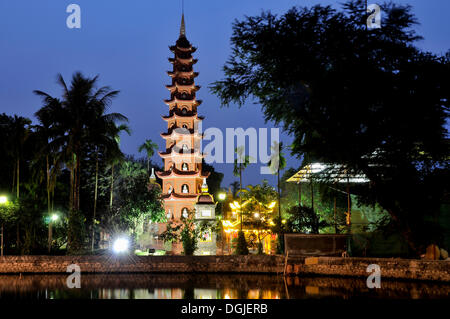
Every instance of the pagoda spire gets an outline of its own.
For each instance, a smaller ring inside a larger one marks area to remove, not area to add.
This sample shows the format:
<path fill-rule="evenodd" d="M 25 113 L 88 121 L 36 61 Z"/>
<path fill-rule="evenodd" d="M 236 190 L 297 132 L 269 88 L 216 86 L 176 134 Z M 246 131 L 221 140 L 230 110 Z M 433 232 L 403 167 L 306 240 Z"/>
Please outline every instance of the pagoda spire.
<path fill-rule="evenodd" d="M 184 17 L 184 13 L 182 13 L 182 16 L 180 30 L 180 37 L 184 37 L 186 36 L 185 23 Z"/>

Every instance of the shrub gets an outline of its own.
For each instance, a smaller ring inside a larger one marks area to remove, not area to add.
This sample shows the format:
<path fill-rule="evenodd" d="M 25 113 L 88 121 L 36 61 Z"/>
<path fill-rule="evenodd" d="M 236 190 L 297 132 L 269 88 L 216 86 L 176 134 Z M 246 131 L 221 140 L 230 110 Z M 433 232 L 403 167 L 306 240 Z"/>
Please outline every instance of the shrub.
<path fill-rule="evenodd" d="M 239 231 L 238 236 L 237 244 L 235 253 L 238 255 L 248 255 L 249 253 L 248 246 L 247 248 L 247 244 L 244 233 L 245 232 Z"/>

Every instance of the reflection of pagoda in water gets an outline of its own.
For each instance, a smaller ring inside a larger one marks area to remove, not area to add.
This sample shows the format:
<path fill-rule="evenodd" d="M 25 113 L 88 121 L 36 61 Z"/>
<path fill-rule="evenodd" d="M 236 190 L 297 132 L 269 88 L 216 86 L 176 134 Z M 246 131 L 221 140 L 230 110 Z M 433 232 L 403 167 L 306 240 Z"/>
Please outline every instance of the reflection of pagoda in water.
<path fill-rule="evenodd" d="M 165 86 L 170 92 L 170 99 L 164 101 L 169 107 L 169 115 L 162 117 L 167 123 L 168 130 L 160 135 L 166 140 L 166 150 L 159 153 L 164 162 L 164 171 L 155 173 L 162 181 L 162 195 L 167 218 L 177 221 L 186 216 L 188 212 L 196 208 L 197 200 L 205 190 L 206 180 L 209 174 L 202 171 L 202 165 L 203 155 L 200 148 L 203 135 L 199 133 L 199 123 L 204 119 L 197 112 L 197 108 L 202 102 L 196 99 L 196 92 L 201 88 L 196 85 L 194 80 L 199 74 L 193 70 L 193 65 L 198 61 L 191 56 L 196 50 L 186 38 L 184 16 L 182 15 L 180 34 L 176 44 L 169 48 L 174 54 L 174 58 L 169 58 L 169 62 L 173 65 L 173 70 L 167 73 L 171 78 L 171 84 Z M 176 252 L 180 252 L 181 246 L 176 244 L 172 249 Z M 160 224 L 160 232 L 165 231 L 165 224 Z M 209 204 L 213 204 L 212 197 Z"/>

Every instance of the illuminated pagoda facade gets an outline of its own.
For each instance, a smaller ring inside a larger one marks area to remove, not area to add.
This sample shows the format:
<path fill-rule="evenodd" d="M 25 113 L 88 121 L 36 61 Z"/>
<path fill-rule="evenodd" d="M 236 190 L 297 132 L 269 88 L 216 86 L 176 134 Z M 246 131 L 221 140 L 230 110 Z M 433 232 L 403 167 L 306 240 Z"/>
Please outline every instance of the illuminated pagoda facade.
<path fill-rule="evenodd" d="M 204 136 L 199 133 L 199 125 L 203 118 L 198 116 L 197 109 L 202 101 L 196 99 L 196 92 L 201 88 L 194 83 L 198 73 L 193 71 L 193 65 L 198 61 L 191 56 L 196 50 L 186 38 L 184 16 L 182 15 L 180 34 L 176 44 L 169 48 L 174 54 L 174 58 L 169 58 L 169 62 L 173 65 L 173 70 L 168 72 L 172 82 L 166 86 L 170 93 L 170 99 L 163 101 L 169 106 L 169 115 L 161 117 L 167 122 L 167 132 L 160 134 L 166 143 L 166 150 L 159 153 L 164 162 L 164 171 L 155 173 L 162 181 L 162 194 L 166 216 L 176 222 L 180 220 L 182 216 L 187 216 L 188 211 L 194 210 L 199 196 L 202 194 L 202 186 L 209 174 L 202 171 L 202 161 L 204 156 L 201 151 L 201 140 Z M 181 252 L 181 245 L 177 243 L 172 246 L 173 253 Z M 167 224 L 161 224 L 159 228 L 160 233 L 165 230 Z"/>

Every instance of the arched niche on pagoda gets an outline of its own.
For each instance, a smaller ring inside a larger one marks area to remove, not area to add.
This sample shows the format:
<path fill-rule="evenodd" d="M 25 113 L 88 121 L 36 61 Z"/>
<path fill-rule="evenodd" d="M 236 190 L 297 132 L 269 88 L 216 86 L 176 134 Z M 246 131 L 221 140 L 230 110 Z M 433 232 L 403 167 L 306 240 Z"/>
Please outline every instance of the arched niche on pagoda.
<path fill-rule="evenodd" d="M 189 152 L 190 147 L 189 147 L 188 143 L 183 143 L 181 148 L 183 152 L 183 153 L 188 152 Z"/>
<path fill-rule="evenodd" d="M 187 207 L 183 207 L 181 210 L 181 216 L 184 218 L 188 218 L 189 214 L 189 211 Z"/>
<path fill-rule="evenodd" d="M 170 182 L 166 184 L 166 189 L 164 190 L 167 194 L 171 194 L 173 191 L 173 186 Z"/>
<path fill-rule="evenodd" d="M 187 184 L 183 184 L 181 187 L 181 193 L 186 194 L 190 193 L 189 192 L 189 185 Z"/>

